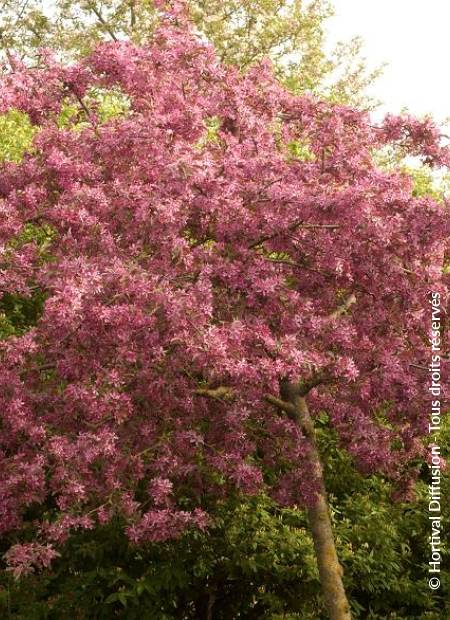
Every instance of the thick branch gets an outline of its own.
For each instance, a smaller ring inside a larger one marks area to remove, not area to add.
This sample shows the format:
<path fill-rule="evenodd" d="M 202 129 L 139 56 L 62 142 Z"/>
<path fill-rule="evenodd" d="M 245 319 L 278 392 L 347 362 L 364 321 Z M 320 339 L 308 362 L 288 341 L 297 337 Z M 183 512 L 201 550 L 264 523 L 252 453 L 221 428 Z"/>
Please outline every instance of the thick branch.
<path fill-rule="evenodd" d="M 272 395 L 269 394 L 264 397 L 266 401 L 282 411 L 288 415 L 292 419 L 297 420 L 297 411 L 295 407 L 289 402 L 287 402 Z"/>
<path fill-rule="evenodd" d="M 220 386 L 212 389 L 208 388 L 200 388 L 195 391 L 196 395 L 204 397 L 223 401 L 224 400 L 229 400 L 234 397 L 234 393 L 232 389 L 226 386 Z"/>
<path fill-rule="evenodd" d="M 316 229 L 331 230 L 335 230 L 341 228 L 341 225 L 337 224 L 302 224 L 296 228 L 307 229 Z"/>
<path fill-rule="evenodd" d="M 297 394 L 302 397 L 306 396 L 311 390 L 319 385 L 330 381 L 330 377 L 327 373 L 323 372 L 318 372 L 309 379 L 300 382 L 297 389 Z"/>

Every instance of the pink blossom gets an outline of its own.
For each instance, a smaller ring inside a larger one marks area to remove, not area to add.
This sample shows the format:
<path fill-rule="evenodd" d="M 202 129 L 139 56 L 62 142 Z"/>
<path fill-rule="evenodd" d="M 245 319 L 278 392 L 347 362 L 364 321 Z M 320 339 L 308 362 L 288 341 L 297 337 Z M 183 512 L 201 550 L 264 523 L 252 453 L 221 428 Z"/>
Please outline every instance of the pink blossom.
<path fill-rule="evenodd" d="M 429 290 L 439 292 L 443 318 L 448 315 L 450 278 L 441 269 L 449 253 L 450 225 L 448 205 L 414 195 L 412 180 L 401 170 L 381 170 L 372 153 L 391 144 L 431 165 L 448 166 L 449 155 L 432 120 L 389 116 L 377 126 L 365 112 L 290 93 L 280 85 L 267 61 L 242 74 L 218 61 L 213 49 L 195 36 L 179 2 L 172 11 L 160 2 L 161 24 L 149 46 L 127 42 L 103 43 L 88 57 L 67 68 L 45 51 L 40 68 L 28 69 L 21 63 L 13 74 L 0 76 L 1 110 L 20 109 L 38 126 L 32 150 L 21 162 L 0 164 L 0 293 L 27 296 L 45 292 L 43 310 L 29 330 L 0 342 L 0 466 L 4 474 L 0 487 L 0 530 L 20 541 L 34 531 L 37 541 L 12 547 L 7 556 L 15 574 L 45 566 L 56 554 L 46 542 L 62 543 L 76 528 L 90 528 L 120 514 L 133 542 L 159 541 L 181 536 L 187 528 L 208 526 L 204 504 L 237 492 L 251 494 L 263 488 L 284 505 L 311 505 L 317 496 L 317 483 L 309 469 L 310 442 L 296 423 L 266 402 L 266 394 L 280 396 L 280 384 L 286 378 L 304 385 L 320 376 L 321 380 L 306 396 L 313 418 L 325 411 L 340 441 L 363 472 L 381 471 L 409 494 L 416 458 L 424 459 L 424 439 L 428 432 L 428 376 L 419 368 L 428 363 Z M 122 93 L 130 103 L 130 111 L 102 124 L 93 111 L 82 130 L 58 127 L 53 120 L 65 101 L 76 106 L 88 90 L 100 88 Z M 30 220 L 50 231 L 44 253 L 37 240 L 17 241 Z M 314 158 L 305 162 L 288 156 L 288 142 L 307 142 Z M 51 506 L 49 521 L 24 522 L 30 505 Z M 442 383 L 448 382 L 447 342 L 442 343 Z M 217 119 L 217 140 L 205 140 L 207 121 Z"/>
<path fill-rule="evenodd" d="M 155 504 L 156 505 L 161 506 L 167 504 L 168 499 L 172 492 L 173 487 L 173 483 L 169 480 L 164 478 L 159 477 L 153 479 L 150 483 L 149 488 L 149 492 Z"/>
<path fill-rule="evenodd" d="M 27 544 L 16 544 L 12 546 L 4 556 L 7 562 L 8 566 L 7 570 L 10 570 L 16 578 L 32 573 L 37 568 L 47 568 L 54 559 L 60 555 L 50 544 L 44 545 L 37 543 L 29 543 Z"/>

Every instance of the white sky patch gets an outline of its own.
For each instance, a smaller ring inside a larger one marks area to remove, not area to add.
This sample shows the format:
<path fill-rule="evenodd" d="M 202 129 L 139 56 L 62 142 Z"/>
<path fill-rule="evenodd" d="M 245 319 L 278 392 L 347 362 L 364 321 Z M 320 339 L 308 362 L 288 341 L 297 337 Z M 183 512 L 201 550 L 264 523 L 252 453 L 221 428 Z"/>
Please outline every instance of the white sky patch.
<path fill-rule="evenodd" d="M 363 51 L 369 67 L 376 67 L 385 62 L 389 63 L 383 75 L 369 87 L 368 94 L 383 102 L 381 111 L 397 113 L 404 107 L 416 115 L 432 114 L 436 120 L 441 123 L 450 116 L 450 0 L 444 0 L 359 0 L 333 0 L 336 15 L 328 21 L 327 31 L 330 47 L 339 41 L 346 41 L 355 36 L 361 36 L 364 44 Z"/>

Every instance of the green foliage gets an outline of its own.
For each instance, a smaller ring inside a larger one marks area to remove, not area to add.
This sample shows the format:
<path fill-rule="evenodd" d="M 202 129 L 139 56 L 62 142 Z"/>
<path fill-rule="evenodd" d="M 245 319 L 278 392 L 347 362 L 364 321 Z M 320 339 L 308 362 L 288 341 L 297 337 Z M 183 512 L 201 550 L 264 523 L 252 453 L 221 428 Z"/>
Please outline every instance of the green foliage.
<path fill-rule="evenodd" d="M 418 160 L 410 157 L 405 157 L 403 147 L 394 148 L 390 146 L 377 151 L 374 156 L 380 168 L 392 171 L 396 168 L 400 170 L 411 179 L 413 186 L 413 195 L 416 197 L 429 197 L 438 202 L 444 202 L 450 195 L 450 173 L 447 171 L 438 171 L 425 164 L 420 163 Z"/>
<path fill-rule="evenodd" d="M 217 117 L 209 117 L 204 120 L 205 130 L 204 134 L 197 144 L 197 148 L 202 149 L 206 144 L 211 143 L 219 143 L 218 131 L 220 130 L 221 120 Z"/>
<path fill-rule="evenodd" d="M 42 313 L 46 295 L 43 290 L 30 284 L 31 294 L 27 296 L 5 292 L 0 297 L 0 340 L 13 336 L 20 335 L 35 325 Z M 11 248 L 17 249 L 31 243 L 36 247 L 40 260 L 45 261 L 51 260 L 50 247 L 55 234 L 53 229 L 46 225 L 36 225 L 31 223 L 26 225 L 19 235 L 10 243 Z M 7 268 L 8 252 L 4 254 Z"/>
<path fill-rule="evenodd" d="M 450 615 L 449 593 L 450 583 L 450 569 L 445 567 L 450 557 L 449 549 L 443 550 L 443 570 L 441 574 L 442 587 L 438 592 L 432 592 L 428 585 L 428 565 L 430 553 L 428 538 L 431 532 L 428 517 L 428 485 L 431 481 L 428 465 L 422 466 L 416 488 L 416 499 L 410 503 L 399 503 L 392 501 L 392 486 L 380 476 L 363 477 L 356 472 L 349 456 L 338 449 L 332 435 L 324 425 L 320 430 L 322 453 L 327 455 L 325 467 L 331 503 L 334 510 L 334 527 L 340 559 L 345 568 L 345 583 L 355 618 L 418 620 L 427 618 L 437 620 Z M 447 415 L 440 439 L 442 454 L 448 459 L 450 454 L 450 421 Z M 450 479 L 445 475 L 442 481 L 442 497 L 450 497 Z M 450 517 L 450 504 L 442 502 L 443 519 L 446 523 Z"/>
<path fill-rule="evenodd" d="M 73 537 L 66 549 L 65 554 L 53 572 L 41 577 L 32 577 L 23 582 L 9 583 L 10 595 L 4 602 L 3 614 L 10 606 L 10 617 L 37 620 L 43 618 L 60 618 L 62 613 L 78 614 L 79 618 L 108 618 L 115 617 L 161 619 L 196 619 L 204 616 L 211 596 L 215 598 L 214 618 L 226 620 L 233 618 L 270 618 L 272 613 L 283 613 L 291 609 L 305 610 L 305 599 L 310 599 L 314 604 L 318 593 L 312 544 L 304 529 L 305 525 L 302 515 L 293 511 L 277 511 L 267 498 L 261 497 L 242 502 L 237 501 L 219 506 L 212 529 L 207 534 L 192 532 L 178 541 L 136 549 L 128 545 L 117 522 L 93 532 Z M 296 599 L 299 583 L 303 592 L 302 601 Z M 34 596 L 25 596 L 25 592 L 32 592 Z"/>
<path fill-rule="evenodd" d="M 450 174 L 448 173 L 438 176 L 432 172 L 430 168 L 424 166 L 419 168 L 414 168 L 405 166 L 405 172 L 412 178 L 414 186 L 413 194 L 418 197 L 429 196 L 435 200 L 441 202 L 450 195 Z"/>
<path fill-rule="evenodd" d="M 27 115 L 16 110 L 12 110 L 4 114 L 0 114 L 0 163 L 6 161 L 19 162 L 25 153 L 31 147 L 34 134 L 36 130 L 31 124 Z"/>
<path fill-rule="evenodd" d="M 297 140 L 295 141 L 291 141 L 287 146 L 288 153 L 291 159 L 296 159 L 302 161 L 315 161 L 315 155 L 311 151 L 307 143 Z"/>
<path fill-rule="evenodd" d="M 97 105 L 96 111 L 101 123 L 105 123 L 112 119 L 125 115 L 129 111 L 130 107 L 129 101 L 125 95 L 117 91 L 108 91 L 97 89 L 98 90 L 90 95 L 96 101 Z"/>
<path fill-rule="evenodd" d="M 44 295 L 39 291 L 30 297 L 26 297 L 16 294 L 4 293 L 0 300 L 0 340 L 16 335 L 19 335 L 28 329 L 30 326 L 35 324 L 42 313 L 43 306 L 45 299 Z"/>
<path fill-rule="evenodd" d="M 267 496 L 244 499 L 236 498 L 215 508 L 213 524 L 207 532 L 191 531 L 179 540 L 137 548 L 128 544 L 117 521 L 105 527 L 73 536 L 52 571 L 16 583 L 4 574 L 0 600 L 0 616 L 23 620 L 57 619 L 71 615 L 78 619 L 108 619 L 114 617 L 171 620 L 192 620 L 205 617 L 209 603 L 213 602 L 213 617 L 218 620 L 240 618 L 252 620 L 321 620 L 325 618 L 321 603 L 320 587 L 312 543 L 303 510 L 279 509 Z M 319 441 L 324 460 L 338 551 L 345 570 L 344 577 L 355 620 L 439 620 L 450 615 L 450 572 L 448 567 L 449 551 L 444 552 L 441 589 L 433 594 L 428 587 L 429 535 L 427 485 L 429 481 L 429 469 L 424 465 L 417 487 L 417 500 L 412 503 L 394 503 L 391 498 L 391 485 L 380 476 L 365 477 L 357 473 L 347 453 L 339 449 L 336 438 L 329 428 L 325 415 L 317 421 Z M 450 454 L 450 425 L 448 419 L 440 440 L 443 453 Z M 447 476 L 443 481 L 442 496 L 449 497 L 450 487 Z M 446 503 L 443 517 L 448 523 L 450 506 Z"/>
<path fill-rule="evenodd" d="M 98 88 L 90 90 L 86 95 L 83 102 L 83 108 L 80 104 L 74 103 L 66 103 L 63 107 L 56 121 L 58 126 L 69 128 L 75 131 L 80 131 L 89 126 L 92 120 L 88 115 L 95 114 L 96 122 L 103 124 L 115 118 L 126 115 L 129 111 L 130 107 L 129 101 L 125 95 L 117 90 L 109 90 Z"/>

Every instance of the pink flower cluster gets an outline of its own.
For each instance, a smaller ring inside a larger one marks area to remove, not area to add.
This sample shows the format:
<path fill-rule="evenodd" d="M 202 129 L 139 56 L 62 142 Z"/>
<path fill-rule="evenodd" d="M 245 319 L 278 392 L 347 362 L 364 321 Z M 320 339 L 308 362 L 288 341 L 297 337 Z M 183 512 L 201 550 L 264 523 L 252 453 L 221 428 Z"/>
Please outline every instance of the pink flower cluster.
<path fill-rule="evenodd" d="M 32 573 L 36 569 L 47 568 L 55 558 L 60 554 L 48 544 L 44 545 L 37 543 L 29 543 L 27 544 L 17 544 L 12 546 L 5 555 L 9 565 L 9 569 L 16 578 Z"/>

